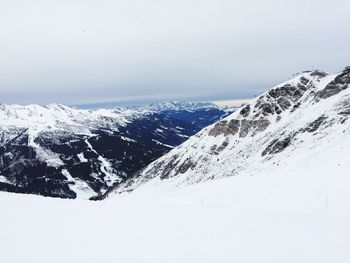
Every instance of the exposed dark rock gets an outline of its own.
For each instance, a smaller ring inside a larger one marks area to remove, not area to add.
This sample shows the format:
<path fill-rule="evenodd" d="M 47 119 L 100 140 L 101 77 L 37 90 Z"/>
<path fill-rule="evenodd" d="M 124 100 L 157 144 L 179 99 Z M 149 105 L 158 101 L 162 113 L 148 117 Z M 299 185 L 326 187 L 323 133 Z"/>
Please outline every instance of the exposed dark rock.
<path fill-rule="evenodd" d="M 211 146 L 210 149 L 210 153 L 214 155 L 218 155 L 217 149 L 217 145 L 215 144 Z"/>
<path fill-rule="evenodd" d="M 288 109 L 291 105 L 291 104 L 288 99 L 284 97 L 281 97 L 277 99 L 278 106 L 279 105 L 282 109 L 283 111 Z"/>
<path fill-rule="evenodd" d="M 260 105 L 261 110 L 261 114 L 265 116 L 267 116 L 274 113 L 274 109 L 273 105 L 272 105 L 268 103 L 264 103 Z"/>
<path fill-rule="evenodd" d="M 255 105 L 254 112 L 255 113 L 254 118 L 258 118 L 261 116 L 267 116 L 276 114 L 280 114 L 285 111 L 293 107 L 291 111 L 293 112 L 300 104 L 300 100 L 303 96 L 306 91 L 315 87 L 309 79 L 301 76 L 300 81 L 297 85 L 286 84 L 282 86 L 272 89 L 265 95 L 260 97 Z"/>
<path fill-rule="evenodd" d="M 309 76 L 317 76 L 321 78 L 326 77 L 328 74 L 326 72 L 319 70 L 315 70 L 309 74 L 311 75 Z"/>
<path fill-rule="evenodd" d="M 251 128 L 251 121 L 245 119 L 241 121 L 241 125 L 240 132 L 239 136 L 242 137 L 246 137 L 248 134 Z"/>
<path fill-rule="evenodd" d="M 279 87 L 276 88 L 269 91 L 268 94 L 275 99 L 283 97 L 287 97 L 293 99 L 293 100 L 297 100 L 302 96 L 299 96 L 303 93 L 300 91 L 298 91 L 298 89 L 303 90 L 305 89 L 303 85 L 300 85 L 300 87 L 296 87 L 291 85 L 292 84 L 286 84 L 286 85 Z M 303 78 L 301 79 L 305 79 L 307 84 L 308 82 L 310 81 L 304 78 Z"/>
<path fill-rule="evenodd" d="M 262 153 L 262 156 L 264 156 L 268 154 L 275 154 L 281 152 L 290 145 L 291 142 L 293 137 L 292 135 L 289 136 L 282 139 L 277 139 L 272 141 Z"/>
<path fill-rule="evenodd" d="M 247 105 L 241 109 L 240 113 L 243 117 L 247 117 L 249 114 L 251 109 L 250 105 Z"/>
<path fill-rule="evenodd" d="M 171 172 L 176 166 L 178 162 L 178 160 L 177 162 L 179 156 L 177 155 L 173 155 L 171 159 L 165 162 L 160 162 L 156 164 L 157 165 L 153 167 L 153 169 L 155 172 L 162 168 L 162 173 L 160 177 L 160 179 L 165 179 L 169 178 L 169 175 Z"/>
<path fill-rule="evenodd" d="M 301 77 L 300 80 L 301 83 L 305 86 L 310 82 L 307 78 L 303 77 Z"/>
<path fill-rule="evenodd" d="M 299 102 L 297 103 L 292 107 L 291 112 L 293 112 L 300 107 L 301 103 Z"/>
<path fill-rule="evenodd" d="M 188 158 L 177 167 L 177 173 L 179 173 L 183 174 L 187 172 L 191 167 L 191 169 L 195 168 L 196 164 L 189 158 Z"/>
<path fill-rule="evenodd" d="M 228 140 L 226 140 L 217 148 L 217 152 L 220 152 L 224 150 L 229 144 Z"/>
<path fill-rule="evenodd" d="M 226 136 L 230 134 L 230 135 L 234 135 L 239 131 L 240 125 L 240 121 L 234 119 L 229 121 L 225 120 L 219 122 L 209 131 L 209 135 L 212 136 L 217 136 L 223 134 Z"/>
<path fill-rule="evenodd" d="M 310 132 L 315 132 L 325 121 L 328 118 L 325 116 L 320 116 L 320 117 L 316 119 L 316 120 L 309 124 L 308 125 L 307 127 L 302 130 L 303 132 L 306 131 L 312 133 Z"/>
<path fill-rule="evenodd" d="M 344 110 L 339 112 L 338 114 L 340 115 L 349 116 L 350 114 L 350 109 L 346 110 Z"/>
<path fill-rule="evenodd" d="M 339 103 L 337 107 L 338 109 L 338 114 L 344 116 L 349 116 L 350 114 L 350 96 L 345 96 L 343 100 Z"/>
<path fill-rule="evenodd" d="M 263 131 L 268 127 L 270 123 L 269 121 L 265 119 L 253 120 L 245 120 L 245 119 L 241 121 L 240 137 L 245 137 L 250 133 L 251 133 L 253 137 L 255 135 L 259 132 L 261 132 Z"/>
<path fill-rule="evenodd" d="M 343 71 L 343 73 L 349 74 L 350 72 L 350 66 L 346 66 Z"/>
<path fill-rule="evenodd" d="M 337 94 L 342 91 L 348 88 L 350 83 L 350 67 L 347 67 L 341 74 L 337 75 L 335 79 L 331 82 L 322 90 L 316 93 L 315 98 L 317 100 L 321 99 L 325 99 Z"/>
<path fill-rule="evenodd" d="M 226 136 L 230 134 L 230 135 L 234 135 L 238 133 L 239 131 L 239 136 L 241 137 L 245 137 L 250 133 L 251 133 L 253 137 L 256 133 L 263 131 L 268 127 L 270 123 L 269 121 L 265 119 L 251 120 L 246 119 L 240 120 L 236 120 L 234 119 L 230 121 L 229 122 L 225 120 L 218 123 L 209 131 L 209 135 L 212 136 L 217 136 L 223 134 Z"/>

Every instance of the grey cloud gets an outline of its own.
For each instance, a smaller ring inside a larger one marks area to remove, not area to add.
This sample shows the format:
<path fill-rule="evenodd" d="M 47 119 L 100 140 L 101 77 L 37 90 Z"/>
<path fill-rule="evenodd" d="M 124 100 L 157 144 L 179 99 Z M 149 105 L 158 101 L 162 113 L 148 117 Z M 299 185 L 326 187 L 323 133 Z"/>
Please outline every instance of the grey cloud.
<path fill-rule="evenodd" d="M 287 1 L 268 0 L 264 1 L 223 1 L 191 0 L 165 1 L 146 0 L 111 1 L 83 0 L 69 1 L 40 0 L 12 1 L 2 1 L 0 13 L 0 101 L 7 103 L 44 103 L 58 102 L 72 104 L 141 98 L 195 98 L 222 99 L 252 96 L 287 78 L 293 73 L 304 69 L 321 68 L 330 71 L 339 71 L 350 62 L 350 37 L 348 33 L 350 2 L 342 0 L 328 1 L 305 0 Z"/>

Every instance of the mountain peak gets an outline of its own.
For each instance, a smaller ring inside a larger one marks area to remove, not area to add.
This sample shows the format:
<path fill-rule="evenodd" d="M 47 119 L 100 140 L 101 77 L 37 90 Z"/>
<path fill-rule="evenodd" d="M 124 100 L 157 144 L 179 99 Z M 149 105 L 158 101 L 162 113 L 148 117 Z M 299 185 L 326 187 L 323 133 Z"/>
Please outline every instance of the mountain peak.
<path fill-rule="evenodd" d="M 343 73 L 350 73 L 350 66 L 346 66 L 343 71 Z"/>

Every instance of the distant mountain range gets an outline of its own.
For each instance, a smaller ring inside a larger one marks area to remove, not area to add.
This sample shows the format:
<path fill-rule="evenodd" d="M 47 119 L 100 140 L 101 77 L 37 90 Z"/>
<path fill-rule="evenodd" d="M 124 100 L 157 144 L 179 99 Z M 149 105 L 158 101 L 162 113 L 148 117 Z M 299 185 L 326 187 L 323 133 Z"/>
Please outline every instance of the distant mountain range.
<path fill-rule="evenodd" d="M 239 109 L 220 108 L 210 103 L 191 103 L 167 102 L 140 107 L 90 110 L 82 110 L 54 104 L 44 107 L 36 105 L 23 106 L 13 105 L 0 105 L 0 190 L 66 198 L 102 199 L 110 195 L 132 191 L 144 185 L 157 184 L 169 184 L 175 187 L 193 184 L 231 176 L 240 176 L 247 177 L 265 174 L 296 174 L 300 177 L 309 174 L 320 174 L 315 182 L 321 185 L 323 178 L 336 171 L 339 177 L 347 173 L 349 150 L 347 143 L 350 139 L 350 66 L 339 73 L 332 74 L 317 70 L 300 73 L 291 79 L 272 88 Z M 306 189 L 313 187 L 304 181 Z"/>
<path fill-rule="evenodd" d="M 52 104 L 47 106 L 31 105 L 25 106 L 0 104 L 0 190 L 5 191 L 36 194 L 55 197 L 72 198 L 99 199 L 110 190 L 131 177 L 138 171 L 185 141 L 203 128 L 232 113 L 234 109 L 222 109 L 210 103 L 166 102 L 147 106 L 109 109 L 85 110 L 73 108 L 58 104 Z"/>

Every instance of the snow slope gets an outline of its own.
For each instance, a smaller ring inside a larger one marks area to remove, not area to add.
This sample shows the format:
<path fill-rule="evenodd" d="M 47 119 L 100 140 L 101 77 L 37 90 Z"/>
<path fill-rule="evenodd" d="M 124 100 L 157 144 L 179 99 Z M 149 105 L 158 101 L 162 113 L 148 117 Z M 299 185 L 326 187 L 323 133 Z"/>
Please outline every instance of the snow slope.
<path fill-rule="evenodd" d="M 311 262 L 326 263 L 344 263 L 350 261 L 350 209 L 338 211 L 326 206 L 324 202 L 322 207 L 310 206 L 307 202 L 303 203 L 295 185 L 288 186 L 291 204 L 286 206 L 283 196 L 276 195 L 278 186 L 282 186 L 281 193 L 286 187 L 288 182 L 300 183 L 306 181 L 299 177 L 290 176 L 284 179 L 277 175 L 268 177 L 233 177 L 171 190 L 159 187 L 144 186 L 133 192 L 99 202 L 76 200 L 72 201 L 6 193 L 0 193 L 1 226 L 0 243 L 1 261 L 12 263 L 80 262 L 167 263 L 190 262 L 212 263 L 216 262 L 225 263 L 238 262 L 253 263 L 268 262 L 272 263 L 289 262 L 307 263 Z M 274 190 L 274 194 L 270 195 L 270 190 Z"/>

